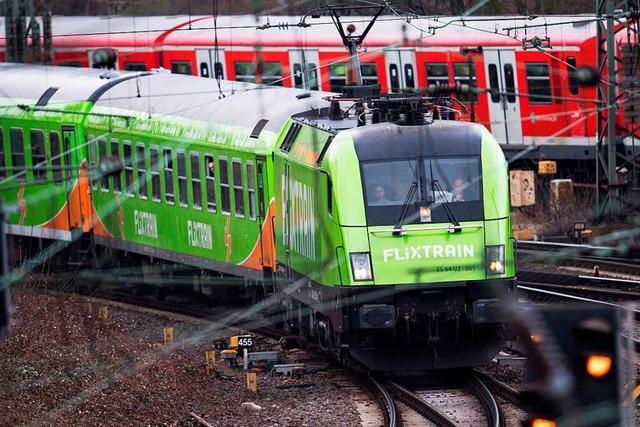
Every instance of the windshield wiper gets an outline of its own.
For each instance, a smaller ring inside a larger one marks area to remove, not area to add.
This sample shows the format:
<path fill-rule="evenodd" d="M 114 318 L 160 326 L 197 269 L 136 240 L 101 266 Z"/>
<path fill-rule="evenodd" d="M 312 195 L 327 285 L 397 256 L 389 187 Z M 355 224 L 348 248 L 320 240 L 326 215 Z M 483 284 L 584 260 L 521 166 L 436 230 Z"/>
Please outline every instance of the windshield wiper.
<path fill-rule="evenodd" d="M 448 200 L 447 199 L 446 193 L 440 185 L 438 180 L 432 180 L 432 187 L 437 191 L 438 191 L 442 200 L 442 204 L 448 217 L 450 221 L 454 226 L 453 232 L 459 232 L 461 231 L 459 222 L 452 210 Z"/>
<path fill-rule="evenodd" d="M 407 193 L 405 200 L 403 204 L 403 208 L 399 217 L 394 226 L 393 233 L 391 233 L 395 236 L 399 236 L 402 232 L 402 227 L 410 205 L 412 200 L 416 194 L 418 185 L 416 181 L 413 181 Z"/>

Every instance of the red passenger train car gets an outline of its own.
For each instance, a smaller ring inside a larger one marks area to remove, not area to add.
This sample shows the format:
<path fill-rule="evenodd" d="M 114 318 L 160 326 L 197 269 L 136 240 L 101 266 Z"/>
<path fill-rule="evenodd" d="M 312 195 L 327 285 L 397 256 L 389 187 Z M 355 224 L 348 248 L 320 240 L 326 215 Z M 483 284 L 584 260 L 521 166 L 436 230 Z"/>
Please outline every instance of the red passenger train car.
<path fill-rule="evenodd" d="M 365 83 L 379 83 L 384 92 L 393 92 L 424 88 L 433 83 L 469 83 L 471 67 L 478 88 L 489 89 L 473 96 L 461 94 L 457 97 L 467 108 L 462 120 L 474 120 L 487 126 L 502 145 L 508 156 L 528 148 L 526 158 L 569 160 L 593 160 L 595 156 L 596 130 L 596 88 L 579 86 L 572 73 L 573 67 L 596 64 L 596 24 L 590 15 L 569 17 L 557 16 L 528 20 L 500 17 L 462 21 L 455 17 L 436 20 L 419 19 L 408 22 L 395 16 L 383 16 L 373 27 L 361 49 L 362 72 Z M 308 19 L 309 28 L 277 26 L 282 23 L 297 24 L 300 17 L 219 16 L 215 26 L 212 16 L 171 16 L 167 17 L 53 17 L 54 65 L 92 66 L 95 55 L 100 49 L 111 48 L 117 52 L 116 68 L 139 71 L 163 68 L 178 73 L 233 80 L 338 92 L 346 83 L 348 55 L 337 32 L 328 18 Z M 551 48 L 525 49 L 524 39 L 548 38 Z M 368 21 L 366 17 L 345 17 L 344 21 L 356 24 L 356 32 L 363 29 Z M 506 33 L 503 28 L 526 25 L 533 27 Z M 0 59 L 4 54 L 4 45 L 0 41 Z M 572 21 L 565 25 L 537 26 Z M 271 29 L 256 29 L 269 23 Z"/>

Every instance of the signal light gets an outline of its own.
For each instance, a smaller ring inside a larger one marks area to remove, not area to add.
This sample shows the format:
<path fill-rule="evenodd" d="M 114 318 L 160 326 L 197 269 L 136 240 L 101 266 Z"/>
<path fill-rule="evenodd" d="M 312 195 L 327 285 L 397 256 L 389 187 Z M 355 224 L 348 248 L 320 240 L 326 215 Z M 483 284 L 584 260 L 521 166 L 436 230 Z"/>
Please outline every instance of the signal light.
<path fill-rule="evenodd" d="M 608 375 L 611 371 L 613 363 L 612 359 L 610 356 L 599 354 L 594 354 L 588 356 L 586 360 L 586 371 L 591 377 L 596 378 L 602 378 Z"/>
<path fill-rule="evenodd" d="M 546 419 L 536 418 L 531 421 L 530 426 L 531 427 L 557 427 L 557 423 L 555 421 Z"/>

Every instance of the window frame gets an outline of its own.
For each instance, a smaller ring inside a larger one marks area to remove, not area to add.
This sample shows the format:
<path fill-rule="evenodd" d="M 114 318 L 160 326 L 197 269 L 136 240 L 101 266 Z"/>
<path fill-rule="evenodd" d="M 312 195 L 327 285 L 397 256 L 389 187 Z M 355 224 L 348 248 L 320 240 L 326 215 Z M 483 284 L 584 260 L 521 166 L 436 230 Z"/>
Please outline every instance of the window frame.
<path fill-rule="evenodd" d="M 122 184 L 123 180 L 122 171 L 117 171 L 119 172 L 113 174 L 110 181 L 113 189 L 114 194 L 122 194 Z M 120 144 L 119 139 L 115 138 L 111 138 L 109 142 L 111 156 L 114 156 L 120 162 L 122 161 L 122 157 L 120 153 Z M 114 145 L 115 147 L 115 153 L 114 150 Z"/>
<path fill-rule="evenodd" d="M 253 161 L 247 160 L 245 163 L 245 168 L 247 188 L 248 205 L 249 211 L 249 219 L 253 221 L 257 220 L 256 197 L 256 171 L 255 166 Z M 251 178 L 249 172 L 249 171 L 251 168 Z"/>
<path fill-rule="evenodd" d="M 162 193 L 160 180 L 160 151 L 158 145 L 150 145 L 149 150 L 149 162 L 151 177 L 151 199 L 155 202 L 161 202 Z M 154 164 L 153 160 L 153 155 L 154 151 L 156 160 Z M 157 197 L 155 196 L 157 191 Z"/>
<path fill-rule="evenodd" d="M 176 188 L 174 179 L 175 177 L 174 157 L 173 154 L 174 150 L 172 148 L 162 147 L 163 175 L 162 181 L 164 182 L 164 189 L 163 193 L 164 201 L 167 205 L 175 205 L 175 188 Z M 171 187 L 171 192 L 168 192 L 168 188 L 167 183 L 170 183 Z M 167 159 L 168 159 L 170 163 L 167 163 Z M 167 175 L 171 175 L 168 178 Z"/>
<path fill-rule="evenodd" d="M 25 148 L 24 133 L 23 128 L 11 127 L 9 132 L 10 151 L 12 178 L 13 176 L 15 182 L 26 182 L 27 173 L 23 173 L 17 177 L 17 170 L 16 161 L 17 155 L 21 157 L 23 171 L 26 171 L 26 157 Z M 22 147 L 21 154 L 16 155 L 14 148 L 14 134 L 20 136 L 20 143 Z"/>
<path fill-rule="evenodd" d="M 47 183 L 47 162 L 45 138 L 45 132 L 41 129 L 30 129 L 29 132 L 32 172 L 33 182 L 38 183 Z M 37 156 L 41 159 L 37 162 L 34 150 L 34 134 L 40 134 L 40 154 Z M 41 164 L 40 167 L 36 165 Z"/>
<path fill-rule="evenodd" d="M 229 179 L 229 175 L 228 160 L 227 156 L 218 156 L 219 175 L 220 197 L 220 209 L 222 214 L 230 216 L 232 207 L 231 204 L 231 191 Z M 227 210 L 225 210 L 225 193 L 224 189 L 226 189 Z M 225 166 L 224 170 L 221 165 L 222 162 L 224 162 Z"/>
<path fill-rule="evenodd" d="M 204 153 L 205 179 L 205 190 L 207 210 L 210 212 L 214 213 L 217 211 L 216 190 L 216 179 L 215 181 L 216 170 L 215 166 L 216 166 L 215 158 L 212 154 Z M 210 200 L 209 193 L 211 187 L 213 194 L 212 200 Z M 212 172 L 209 167 L 209 163 L 213 163 L 214 168 Z"/>
<path fill-rule="evenodd" d="M 183 150 L 176 150 L 177 171 L 178 187 L 178 200 L 181 207 L 189 208 L 188 188 L 186 160 L 185 151 Z M 180 174 L 181 164 L 180 158 L 182 158 L 182 163 L 183 175 Z M 179 183 L 184 182 L 184 191 Z"/>
<path fill-rule="evenodd" d="M 469 84 L 469 81 L 471 81 L 471 85 L 477 87 L 477 67 L 475 61 L 470 64 L 466 61 L 458 61 L 452 63 L 453 75 L 455 85 L 459 80 L 461 84 Z M 465 103 L 478 103 L 478 98 L 476 93 L 472 93 L 466 94 L 461 93 L 457 95 L 458 101 Z M 456 72 L 456 65 L 461 65 L 467 68 L 467 75 L 458 75 Z"/>
<path fill-rule="evenodd" d="M 525 76 L 527 83 L 527 97 L 530 104 L 553 104 L 553 90 L 551 80 L 551 67 L 547 62 L 541 61 L 531 61 L 529 62 L 525 62 Z M 547 85 L 545 89 L 548 89 L 548 94 L 537 94 L 533 95 L 531 89 L 530 81 L 546 81 Z M 536 76 L 538 75 L 531 76 L 529 72 L 529 66 L 542 66 L 546 67 L 547 76 Z"/>
<path fill-rule="evenodd" d="M 174 74 L 189 75 L 193 75 L 193 64 L 188 60 L 172 60 L 171 63 L 171 73 Z M 189 73 L 180 72 L 177 72 L 178 67 L 183 65 L 188 66 Z"/>
<path fill-rule="evenodd" d="M 255 61 L 239 60 L 234 60 L 233 62 L 234 80 L 236 81 L 257 84 L 258 79 Z M 250 69 L 251 73 L 247 74 L 245 73 L 241 74 L 236 71 L 238 71 L 237 66 L 239 64 L 249 64 Z"/>
<path fill-rule="evenodd" d="M 0 178 L 2 179 L 6 178 L 7 174 L 6 165 L 6 160 L 5 155 L 6 151 L 4 145 L 4 127 L 0 127 Z"/>
<path fill-rule="evenodd" d="M 142 200 L 148 200 L 148 189 L 146 159 L 146 147 L 145 143 L 141 142 L 137 142 L 135 146 L 136 148 L 135 152 L 136 154 L 136 171 L 135 176 L 138 182 L 136 188 L 138 196 Z M 139 158 L 140 148 L 142 148 L 142 159 Z M 140 167 L 141 163 L 143 167 L 141 171 Z"/>
<path fill-rule="evenodd" d="M 132 147 L 135 147 L 132 142 L 128 140 L 123 140 L 123 151 L 124 173 L 125 177 L 124 184 L 124 191 L 128 197 L 135 198 L 134 177 L 134 173 L 133 152 Z M 127 147 L 130 154 L 127 157 Z"/>
<path fill-rule="evenodd" d="M 56 131 L 49 131 L 48 133 L 50 154 L 51 168 L 51 172 L 52 183 L 57 184 L 62 184 L 64 181 L 63 161 L 63 157 L 61 147 L 61 139 L 59 133 Z M 54 139 L 56 141 L 55 145 L 57 149 L 55 154 L 53 148 L 54 142 L 53 144 Z M 56 138 L 52 139 L 52 135 L 55 135 Z"/>
<path fill-rule="evenodd" d="M 450 80 L 449 66 L 447 62 L 425 62 L 425 73 L 427 85 L 433 83 L 442 82 L 448 85 Z M 445 76 L 430 75 L 429 68 L 434 66 L 438 66 L 443 67 L 446 72 Z"/>
<path fill-rule="evenodd" d="M 234 157 L 232 160 L 232 183 L 234 198 L 234 213 L 236 217 L 241 218 L 246 218 L 246 213 L 245 194 L 243 170 L 243 164 L 241 158 Z M 239 165 L 239 174 L 241 183 L 237 186 L 234 165 Z M 237 191 L 241 193 L 241 204 L 238 203 Z M 238 211 L 241 210 L 241 213 Z"/>
<path fill-rule="evenodd" d="M 98 153 L 97 160 L 98 158 L 97 170 L 99 171 L 100 160 L 101 161 L 110 155 L 111 150 L 111 146 L 110 141 L 107 146 L 107 138 L 104 136 L 102 136 L 97 139 Z M 110 192 L 109 183 L 109 177 L 106 175 L 100 175 L 100 188 L 102 192 Z"/>
<path fill-rule="evenodd" d="M 192 205 L 194 209 L 199 210 L 203 210 L 202 195 L 202 178 L 201 169 L 202 159 L 200 153 L 192 150 L 189 154 L 189 161 L 191 177 Z M 197 163 L 196 167 L 197 175 L 197 179 L 194 173 L 193 162 L 195 158 Z M 198 204 L 196 204 L 196 189 L 199 194 L 199 200 Z"/>

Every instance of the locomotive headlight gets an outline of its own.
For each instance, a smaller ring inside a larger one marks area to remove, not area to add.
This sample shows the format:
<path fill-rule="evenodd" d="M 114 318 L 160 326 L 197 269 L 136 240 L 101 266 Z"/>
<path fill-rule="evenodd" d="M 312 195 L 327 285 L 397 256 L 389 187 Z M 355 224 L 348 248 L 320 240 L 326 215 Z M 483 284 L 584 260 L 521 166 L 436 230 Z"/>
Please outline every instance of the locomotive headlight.
<path fill-rule="evenodd" d="M 359 253 L 351 253 L 350 256 L 351 264 L 353 275 L 355 281 L 363 281 L 372 279 L 372 275 L 370 259 L 370 254 L 367 252 L 363 252 Z"/>
<path fill-rule="evenodd" d="M 492 245 L 486 247 L 486 268 L 487 274 L 503 274 L 505 271 L 504 263 L 505 249 L 505 245 Z"/>

